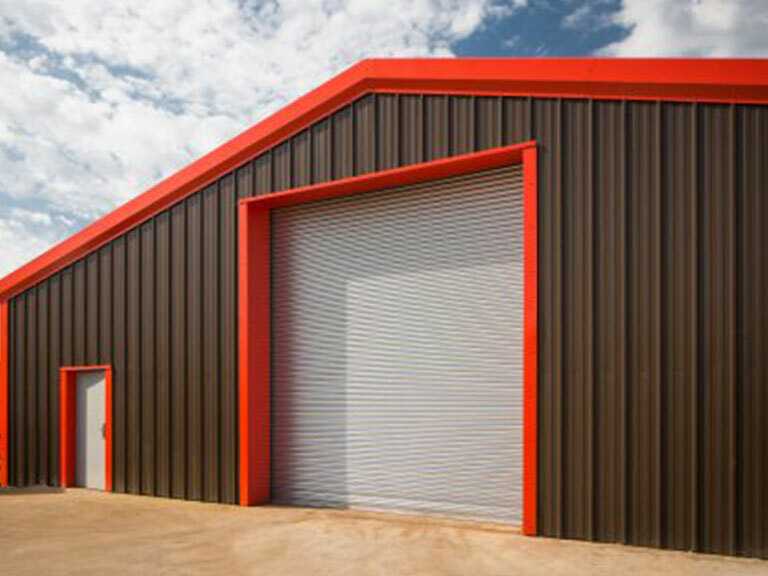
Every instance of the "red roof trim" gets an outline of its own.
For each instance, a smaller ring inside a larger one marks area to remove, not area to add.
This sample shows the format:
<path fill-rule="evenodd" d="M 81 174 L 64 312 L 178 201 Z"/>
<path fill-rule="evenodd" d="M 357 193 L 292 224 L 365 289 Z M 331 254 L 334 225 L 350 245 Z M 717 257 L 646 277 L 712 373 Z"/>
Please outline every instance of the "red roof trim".
<path fill-rule="evenodd" d="M 585 98 L 652 99 L 719 102 L 768 103 L 768 60 L 698 60 L 533 59 L 404 59 L 400 60 L 365 60 L 340 74 L 94 223 L 12 273 L 0 281 L 0 299 L 7 299 L 101 246 L 219 178 L 245 162 L 344 105 L 369 92 L 431 92 L 473 94 L 520 95 Z"/>

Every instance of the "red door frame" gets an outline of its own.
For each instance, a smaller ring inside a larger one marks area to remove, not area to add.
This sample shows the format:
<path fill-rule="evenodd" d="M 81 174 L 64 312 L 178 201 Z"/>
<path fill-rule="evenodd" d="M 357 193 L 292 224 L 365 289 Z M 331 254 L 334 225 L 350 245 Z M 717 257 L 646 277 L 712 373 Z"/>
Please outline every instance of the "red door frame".
<path fill-rule="evenodd" d="M 536 448 L 537 358 L 537 174 L 536 143 L 531 142 L 423 163 L 241 200 L 239 204 L 239 329 L 240 503 L 245 506 L 267 503 L 270 498 L 270 214 L 272 209 L 325 199 L 408 185 L 522 163 L 524 187 L 524 427 L 523 533 L 536 534 L 536 484 L 537 462 Z"/>
<path fill-rule="evenodd" d="M 76 396 L 77 378 L 79 373 L 91 371 L 105 371 L 105 417 L 106 421 L 105 464 L 105 492 L 112 492 L 112 461 L 113 439 L 112 412 L 112 367 L 108 365 L 96 365 L 94 366 L 72 366 L 60 368 L 60 483 L 62 487 L 75 487 L 76 426 L 77 420 Z"/>

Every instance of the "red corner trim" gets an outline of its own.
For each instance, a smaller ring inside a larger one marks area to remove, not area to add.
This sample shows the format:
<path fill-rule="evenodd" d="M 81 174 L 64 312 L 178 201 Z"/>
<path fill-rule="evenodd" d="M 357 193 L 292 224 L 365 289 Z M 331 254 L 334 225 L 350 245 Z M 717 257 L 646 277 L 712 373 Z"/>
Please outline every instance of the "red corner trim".
<path fill-rule="evenodd" d="M 9 309 L 8 300 L 0 301 L 0 487 L 7 487 L 9 482 L 8 466 L 9 462 L 9 441 L 8 437 L 9 431 L 9 408 L 8 404 L 9 398 Z"/>
<path fill-rule="evenodd" d="M 524 219 L 524 475 L 523 484 L 524 510 L 523 533 L 534 536 L 537 532 L 537 322 L 538 308 L 537 301 L 538 279 L 537 264 L 538 260 L 537 249 L 538 239 L 537 224 L 537 150 L 534 146 L 523 152 Z"/>
<path fill-rule="evenodd" d="M 113 440 L 112 389 L 112 367 L 108 365 L 97 365 L 93 366 L 72 366 L 60 368 L 60 483 L 62 487 L 75 487 L 76 419 L 76 394 L 77 376 L 79 372 L 103 370 L 105 374 L 105 415 L 106 423 L 105 462 L 105 491 L 111 492 L 113 487 L 112 468 Z"/>
<path fill-rule="evenodd" d="M 434 161 L 241 200 L 239 204 L 240 237 L 239 242 L 239 279 L 240 425 L 240 503 L 245 506 L 269 502 L 270 467 L 269 451 L 270 307 L 270 211 L 276 208 L 440 179 L 513 164 L 523 163 L 525 248 L 524 322 L 524 484 L 523 531 L 527 534 L 536 534 L 536 473 L 536 391 L 537 239 L 536 217 L 537 173 L 535 141 Z"/>
<path fill-rule="evenodd" d="M 362 61 L 193 163 L 27 264 L 0 281 L 0 298 L 7 299 L 120 235 L 316 121 L 367 93 L 376 92 L 424 92 L 490 95 L 519 95 L 576 98 L 648 99 L 719 102 L 768 103 L 768 60 L 646 59 L 396 59 Z"/>

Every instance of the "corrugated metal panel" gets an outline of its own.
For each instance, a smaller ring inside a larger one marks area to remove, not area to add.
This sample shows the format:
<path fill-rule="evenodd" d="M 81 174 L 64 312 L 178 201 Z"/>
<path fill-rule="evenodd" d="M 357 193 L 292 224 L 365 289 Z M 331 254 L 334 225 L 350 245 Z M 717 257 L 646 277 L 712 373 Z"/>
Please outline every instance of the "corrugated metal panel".
<path fill-rule="evenodd" d="M 272 162 L 272 191 L 277 191 L 292 188 L 292 140 L 289 140 L 278 146 L 271 152 Z"/>
<path fill-rule="evenodd" d="M 478 97 L 476 100 L 476 112 L 477 116 L 476 123 L 477 149 L 481 150 L 499 147 L 502 143 L 503 98 L 499 97 Z"/>
<path fill-rule="evenodd" d="M 140 229 L 136 229 L 127 235 L 126 242 L 126 393 L 125 401 L 126 419 L 126 492 L 140 494 L 141 486 L 141 394 L 141 270 Z"/>
<path fill-rule="evenodd" d="M 203 428 L 204 432 L 203 445 L 203 499 L 207 501 L 219 501 L 220 416 L 220 342 L 218 338 L 203 337 L 203 381 Z M 203 289 L 202 330 L 204 335 L 219 334 L 220 311 L 219 304 L 220 264 L 219 265 L 220 224 L 218 187 L 211 186 L 203 193 L 203 216 Z"/>
<path fill-rule="evenodd" d="M 305 186 L 311 183 L 313 178 L 312 163 L 312 135 L 311 130 L 305 130 L 292 139 L 292 163 L 289 169 L 291 173 L 292 181 L 292 187 L 300 187 Z"/>
<path fill-rule="evenodd" d="M 49 389 L 49 432 L 48 436 L 49 448 L 49 484 L 58 485 L 60 480 L 59 469 L 59 444 L 58 440 L 59 420 L 59 391 L 58 370 L 62 363 L 61 358 L 61 278 L 58 273 L 49 280 L 49 290 L 50 302 L 49 315 L 50 319 L 49 330 L 49 349 L 50 353 L 47 385 Z"/>
<path fill-rule="evenodd" d="M 399 104 L 400 96 L 382 94 L 377 96 L 377 115 L 376 124 L 378 168 L 381 170 L 394 168 L 399 166 L 400 152 L 400 115 Z"/>
<path fill-rule="evenodd" d="M 424 146 L 423 159 L 427 161 L 447 157 L 450 152 L 450 98 L 446 96 L 431 95 L 423 97 L 424 130 L 423 140 Z"/>
<path fill-rule="evenodd" d="M 609 541 L 625 541 L 626 461 L 626 425 L 627 361 L 626 357 L 627 333 L 626 280 L 627 260 L 626 213 L 625 126 L 626 112 L 624 103 L 612 102 L 598 105 L 596 112 L 596 124 L 593 134 L 595 141 L 594 157 L 603 159 L 595 164 L 595 279 L 595 301 L 599 303 L 594 326 L 596 332 L 594 373 L 596 378 L 595 467 L 594 489 L 595 505 L 595 538 Z"/>
<path fill-rule="evenodd" d="M 312 158 L 313 180 L 314 183 L 329 181 L 333 176 L 333 164 L 332 160 L 333 156 L 332 123 L 332 119 L 327 119 L 314 125 L 312 129 Z"/>
<path fill-rule="evenodd" d="M 166 212 L 155 219 L 155 240 L 156 244 L 155 261 L 155 316 L 156 346 L 154 390 L 156 398 L 155 415 L 156 458 L 155 463 L 155 489 L 157 495 L 167 497 L 171 495 L 171 424 L 172 420 L 171 409 L 171 365 L 172 361 L 171 342 L 171 302 L 172 298 L 170 277 L 171 271 L 171 232 L 170 213 Z"/>
<path fill-rule="evenodd" d="M 562 473 L 564 458 L 562 351 L 562 324 L 564 319 L 562 303 L 563 278 L 562 249 L 562 188 L 561 157 L 562 153 L 561 128 L 561 102 L 553 100 L 538 100 L 535 104 L 536 129 L 533 137 L 541 143 L 538 160 L 539 171 L 538 178 L 539 194 L 538 199 L 539 271 L 539 313 L 538 372 L 539 424 L 538 493 L 541 502 L 547 502 L 538 509 L 538 528 L 544 535 L 565 536 L 562 514 L 565 480 Z"/>
<path fill-rule="evenodd" d="M 185 242 L 186 272 L 185 284 L 186 294 L 186 382 L 185 393 L 187 402 L 186 423 L 187 440 L 186 445 L 186 497 L 195 500 L 201 500 L 203 496 L 203 436 L 204 428 L 202 400 L 203 388 L 202 378 L 204 337 L 203 328 L 203 283 L 202 260 L 202 199 L 200 194 L 186 199 L 186 238 Z"/>
<path fill-rule="evenodd" d="M 523 255 L 522 172 L 520 167 L 279 210 L 273 213 L 273 497 L 277 502 L 419 511 L 517 523 L 522 521 L 522 419 Z M 396 344 L 407 341 L 407 354 Z"/>
<path fill-rule="evenodd" d="M 353 146 L 355 154 L 355 174 L 363 174 L 376 170 L 376 127 L 376 95 L 370 95 L 360 99 L 354 104 L 355 124 L 355 142 Z"/>
<path fill-rule="evenodd" d="M 187 334 L 186 324 L 187 320 L 186 241 L 186 203 L 181 203 L 171 210 L 171 275 L 170 279 L 172 298 L 170 311 L 171 321 L 171 437 L 172 456 L 171 469 L 171 495 L 176 498 L 186 498 L 187 475 L 186 471 L 187 455 L 187 368 L 186 360 Z"/>
<path fill-rule="evenodd" d="M 344 108 L 332 116 L 332 142 L 333 146 L 332 167 L 333 179 L 340 179 L 354 175 L 354 160 L 355 156 L 354 143 L 354 112 L 353 107 L 349 106 Z"/>
<path fill-rule="evenodd" d="M 470 141 L 481 147 L 536 138 L 539 145 L 539 303 L 539 531 L 544 534 L 768 556 L 768 498 L 762 495 L 768 452 L 764 419 L 768 396 L 761 391 L 768 363 L 765 285 L 766 278 L 765 183 L 767 117 L 764 106 L 570 101 L 530 98 L 476 98 L 473 110 L 466 108 L 466 99 L 435 95 L 376 95 L 376 114 L 356 114 L 350 105 L 311 128 L 312 182 L 353 175 L 369 160 L 372 140 L 378 168 L 411 164 L 457 151 Z M 40 302 L 42 291 L 13 298 L 11 325 L 11 480 L 27 483 L 29 401 L 34 396 L 33 418 L 49 421 L 51 481 L 58 481 L 58 367 L 91 359 L 97 330 L 99 359 L 115 363 L 115 490 L 133 490 L 134 457 L 133 384 L 140 368 L 141 303 L 130 265 L 131 239 L 112 242 L 112 299 L 107 303 L 103 260 L 96 288 L 83 260 L 48 280 L 49 376 L 36 367 L 28 379 L 26 302 Z M 203 375 L 189 373 L 193 337 L 187 334 L 188 305 L 190 253 L 185 203 L 171 210 L 171 465 L 171 494 L 190 498 L 187 488 L 189 391 Z M 273 152 L 265 153 L 237 171 L 238 197 L 267 193 L 284 185 L 273 181 Z M 224 453 L 237 448 L 220 400 L 220 499 L 225 500 L 224 473 L 237 477 L 236 462 L 225 463 Z M 221 301 L 220 340 L 233 329 L 235 306 L 225 313 L 224 295 L 236 293 L 222 276 L 217 288 Z M 234 257 L 235 243 L 220 222 L 220 266 Z M 35 474 L 45 474 L 41 461 L 42 425 L 35 430 Z M 42 385 L 57 392 L 48 398 L 48 418 L 43 418 Z M 35 312 L 37 342 L 45 321 Z M 160 277 L 157 271 L 156 317 L 160 311 Z M 277 178 L 306 181 L 287 170 Z M 583 305 L 592 302 L 591 329 Z M 202 267 L 202 251 L 192 258 Z M 155 442 L 163 442 L 157 423 Z M 592 217 L 591 229 L 580 219 Z M 94 327 L 93 310 L 101 320 Z"/>
<path fill-rule="evenodd" d="M 141 254 L 140 268 L 141 302 L 140 331 L 141 337 L 140 356 L 140 406 L 141 432 L 140 436 L 141 468 L 141 494 L 155 494 L 155 392 L 157 385 L 155 369 L 155 340 L 156 330 L 155 323 L 156 315 L 155 300 L 156 282 L 155 271 L 155 236 L 154 219 L 141 226 Z"/>
<path fill-rule="evenodd" d="M 400 140 L 399 144 L 400 150 L 400 165 L 409 165 L 424 161 L 424 142 L 426 135 L 425 129 L 424 102 L 424 97 L 419 95 L 403 95 L 399 97 L 399 112 L 400 116 L 399 127 Z"/>
<path fill-rule="evenodd" d="M 46 485 L 49 481 L 49 449 L 50 445 L 49 428 L 50 421 L 49 412 L 49 387 L 46 382 L 49 372 L 48 366 L 49 360 L 49 284 L 44 282 L 37 287 L 38 300 L 37 329 L 37 339 L 35 343 L 37 355 L 37 379 L 38 397 L 37 416 L 39 420 L 38 427 L 38 457 L 36 483 Z"/>
<path fill-rule="evenodd" d="M 765 108 L 745 107 L 739 109 L 738 128 L 741 137 L 737 142 L 738 155 L 737 180 L 741 185 L 741 227 L 738 241 L 741 245 L 739 310 L 741 341 L 739 363 L 740 377 L 745 386 L 740 392 L 740 415 L 742 444 L 740 448 L 741 466 L 738 490 L 739 500 L 741 548 L 746 555 L 768 556 L 768 496 L 764 490 L 768 479 L 768 420 L 765 416 L 768 411 L 768 392 L 765 387 L 768 377 L 768 295 L 766 289 L 768 285 L 768 199 L 765 194 L 768 187 L 768 115 Z"/>
<path fill-rule="evenodd" d="M 221 501 L 228 503 L 236 503 L 238 495 L 237 474 L 238 444 L 237 409 L 237 353 L 238 349 L 237 332 L 238 305 L 237 282 L 237 204 L 238 192 L 235 188 L 234 178 L 226 178 L 222 181 L 220 197 L 220 228 L 221 232 L 219 248 L 221 288 L 220 295 L 220 339 L 221 367 L 220 386 L 221 418 L 220 439 L 221 461 L 220 465 Z"/>
<path fill-rule="evenodd" d="M 36 335 L 37 331 L 37 288 L 32 288 L 27 293 L 24 318 L 26 332 L 25 352 L 26 370 L 26 382 L 27 388 L 25 402 L 25 445 L 26 449 L 25 466 L 25 478 L 26 484 L 31 485 L 37 484 L 38 446 L 38 415 L 39 407 L 37 403 L 38 391 L 37 356 L 35 348 L 37 343 Z"/>
<path fill-rule="evenodd" d="M 126 273 L 127 269 L 126 246 L 126 237 L 120 237 L 113 244 L 113 278 L 114 282 L 113 303 L 114 324 L 113 341 L 113 487 L 116 492 L 127 492 L 127 486 L 127 359 L 127 290 Z"/>
<path fill-rule="evenodd" d="M 98 361 L 99 331 L 99 286 L 98 253 L 93 253 L 86 259 L 86 284 L 85 288 L 86 308 L 86 344 L 85 363 L 90 364 L 94 364 Z"/>
<path fill-rule="evenodd" d="M 564 500 L 566 532 L 578 537 L 589 538 L 593 533 L 593 509 L 594 421 L 594 379 L 593 288 L 594 220 L 593 177 L 591 167 L 593 124 L 592 104 L 585 101 L 564 101 L 563 106 L 563 155 L 571 160 L 563 165 L 562 209 L 568 224 L 563 230 L 565 275 L 564 305 L 571 313 L 562 326 L 565 361 L 564 375 L 565 403 L 564 423 L 566 444 L 564 466 L 569 480 L 565 486 Z"/>
<path fill-rule="evenodd" d="M 666 536 L 666 545 L 672 548 L 688 549 L 693 547 L 695 540 L 691 530 L 691 520 L 697 506 L 695 498 L 694 449 L 697 397 L 697 315 L 695 294 L 697 290 L 697 206 L 695 141 L 692 137 L 695 120 L 693 106 L 667 103 L 662 110 L 662 187 L 665 192 L 662 198 L 662 233 L 667 249 L 663 252 L 662 287 L 664 295 L 662 317 L 662 333 L 665 337 L 662 379 L 664 383 L 662 426 L 665 432 L 665 439 L 662 465 L 664 470 L 662 498 L 663 503 L 663 532 Z"/>
<path fill-rule="evenodd" d="M 450 113 L 449 127 L 450 139 L 449 149 L 451 155 L 467 154 L 474 151 L 477 134 L 475 119 L 475 97 L 457 97 L 450 99 L 449 113 Z"/>

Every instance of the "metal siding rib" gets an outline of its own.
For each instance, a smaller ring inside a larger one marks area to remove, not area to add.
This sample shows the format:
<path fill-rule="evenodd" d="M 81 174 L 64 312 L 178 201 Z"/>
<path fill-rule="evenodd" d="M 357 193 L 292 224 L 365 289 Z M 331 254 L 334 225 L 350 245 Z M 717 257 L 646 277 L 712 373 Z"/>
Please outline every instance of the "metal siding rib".
<path fill-rule="evenodd" d="M 377 167 L 381 170 L 394 168 L 399 166 L 401 144 L 400 139 L 400 96 L 381 94 L 376 97 L 376 135 Z"/>
<path fill-rule="evenodd" d="M 203 308 L 202 241 L 202 198 L 198 194 L 186 200 L 187 214 L 185 247 L 186 267 L 186 278 L 185 289 L 187 294 L 186 307 L 186 388 L 185 392 L 187 404 L 186 423 L 187 442 L 186 447 L 186 497 L 193 500 L 201 500 L 203 496 L 203 434 L 204 430 L 203 415 L 203 380 L 202 376 L 203 328 L 202 324 Z"/>
<path fill-rule="evenodd" d="M 186 428 L 187 400 L 186 390 L 187 378 L 187 365 L 186 360 L 187 338 L 186 324 L 187 316 L 186 298 L 187 290 L 186 267 L 186 220 L 187 204 L 183 203 L 176 206 L 171 212 L 171 247 L 170 251 L 171 267 L 170 281 L 172 298 L 170 311 L 171 321 L 171 450 L 171 495 L 176 498 L 186 498 L 187 432 Z"/>
<path fill-rule="evenodd" d="M 114 361 L 113 388 L 113 489 L 118 492 L 127 492 L 127 388 L 128 384 L 127 357 L 127 260 L 125 236 L 116 240 L 113 244 L 113 251 L 112 268 L 114 293 L 113 300 L 113 355 Z"/>
<path fill-rule="evenodd" d="M 155 402 L 156 384 L 155 361 L 156 316 L 155 301 L 156 280 L 155 273 L 155 230 L 154 219 L 141 227 L 141 275 L 140 335 L 141 343 L 139 347 L 141 351 L 140 377 L 141 447 L 141 494 L 155 495 L 155 454 L 156 450 L 155 419 Z"/>
<path fill-rule="evenodd" d="M 595 332 L 596 359 L 594 368 L 596 377 L 595 402 L 596 421 L 595 458 L 595 537 L 601 540 L 618 542 L 623 540 L 624 474 L 625 460 L 623 438 L 624 419 L 620 408 L 624 403 L 623 392 L 625 385 L 626 312 L 624 275 L 626 256 L 625 233 L 625 207 L 623 159 L 624 143 L 624 117 L 621 102 L 597 103 L 595 137 L 595 201 L 597 208 L 595 227 L 596 244 L 595 265 L 597 270 L 594 299 L 596 303 Z"/>
<path fill-rule="evenodd" d="M 567 533 L 575 537 L 587 538 L 590 532 L 592 500 L 591 474 L 592 458 L 591 431 L 594 421 L 592 413 L 593 403 L 592 356 L 592 257 L 593 203 L 590 176 L 590 104 L 585 101 L 564 102 L 563 141 L 563 155 L 568 159 L 563 168 L 562 211 L 565 243 L 563 277 L 565 299 L 564 312 L 567 318 L 563 326 L 563 351 L 568 360 L 563 383 L 566 396 L 565 436 L 567 440 L 565 468 L 569 480 L 566 485 L 566 494 L 564 515 Z"/>
<path fill-rule="evenodd" d="M 237 443 L 237 322 L 238 315 L 237 296 L 237 195 L 232 178 L 222 180 L 219 206 L 221 231 L 219 247 L 219 256 L 221 269 L 220 314 L 220 369 L 221 435 L 220 445 L 221 457 L 221 501 L 228 503 L 236 503 L 237 499 L 238 454 Z"/>
<path fill-rule="evenodd" d="M 399 121 L 398 130 L 400 137 L 398 145 L 400 160 L 400 165 L 404 166 L 424 161 L 424 141 L 425 137 L 424 126 L 424 116 L 425 112 L 424 97 L 419 95 L 401 95 L 399 99 Z"/>
<path fill-rule="evenodd" d="M 355 157 L 355 175 L 371 172 L 377 169 L 376 163 L 377 157 L 376 145 L 377 141 L 376 136 L 376 95 L 370 95 L 360 99 L 354 103 L 355 131 L 354 151 Z"/>
<path fill-rule="evenodd" d="M 475 99 L 476 129 L 476 146 L 477 150 L 483 150 L 502 146 L 503 131 L 502 120 L 502 114 L 503 98 L 499 97 L 479 97 Z"/>
<path fill-rule="evenodd" d="M 218 186 L 212 186 L 203 193 L 203 223 L 202 238 L 203 261 L 202 265 L 203 291 L 202 329 L 203 339 L 203 366 L 202 375 L 204 416 L 203 421 L 203 452 L 204 482 L 203 499 L 212 502 L 219 500 L 220 458 L 220 399 L 219 347 L 221 339 L 220 330 L 219 294 L 220 272 L 218 255 L 220 239 L 219 190 Z"/>
<path fill-rule="evenodd" d="M 171 231 L 170 214 L 166 211 L 155 220 L 155 240 L 156 244 L 155 259 L 156 290 L 155 299 L 155 328 L 156 332 L 155 347 L 155 392 L 156 398 L 155 427 L 156 449 L 155 466 L 155 493 L 159 496 L 169 497 L 171 493 L 170 480 L 171 458 L 171 362 L 171 302 L 172 296 L 170 280 L 171 268 Z"/>
<path fill-rule="evenodd" d="M 141 489 L 141 380 L 141 241 L 140 230 L 136 229 L 127 236 L 126 247 L 126 413 L 125 429 L 126 437 L 126 491 L 135 494 L 140 493 Z"/>
<path fill-rule="evenodd" d="M 328 181 L 333 177 L 333 164 L 332 160 L 333 156 L 332 123 L 332 119 L 326 119 L 317 123 L 311 128 L 312 140 L 312 183 L 318 183 Z"/>
<path fill-rule="evenodd" d="M 13 322 L 12 333 L 14 340 L 11 352 L 15 358 L 12 369 L 13 383 L 13 402 L 14 408 L 12 426 L 14 451 L 12 457 L 14 485 L 18 487 L 26 486 L 25 475 L 25 462 L 27 457 L 26 442 L 25 390 L 26 382 L 25 341 L 26 336 L 24 319 L 26 306 L 25 295 L 23 294 L 13 299 Z"/>
<path fill-rule="evenodd" d="M 450 154 L 450 97 L 446 96 L 430 95 L 424 97 L 424 133 L 423 137 L 424 151 L 423 157 L 424 161 L 428 161 L 446 157 Z"/>
<path fill-rule="evenodd" d="M 49 346 L 48 379 L 47 384 L 49 391 L 49 414 L 50 418 L 49 427 L 49 485 L 59 485 L 59 386 L 58 369 L 61 364 L 61 277 L 59 273 L 49 279 L 49 315 L 50 319 L 49 330 Z"/>
<path fill-rule="evenodd" d="M 291 143 L 291 164 L 288 170 L 290 174 L 291 187 L 299 187 L 308 185 L 312 183 L 312 143 L 311 130 L 307 129 L 292 138 Z"/>
<path fill-rule="evenodd" d="M 37 376 L 38 366 L 36 350 L 37 338 L 37 291 L 34 287 L 26 291 L 25 298 L 25 311 L 24 320 L 26 327 L 25 355 L 26 367 L 24 384 L 25 408 L 25 424 L 26 428 L 25 437 L 26 456 L 25 461 L 25 485 L 37 485 L 38 457 L 38 406 L 37 402 L 38 392 Z"/>
<path fill-rule="evenodd" d="M 271 151 L 272 165 L 272 192 L 292 188 L 292 148 L 293 140 L 288 140 Z"/>
<path fill-rule="evenodd" d="M 38 362 L 37 370 L 38 375 L 36 384 L 38 397 L 37 416 L 39 420 L 38 443 L 37 450 L 38 456 L 36 484 L 48 484 L 50 480 L 48 464 L 50 440 L 49 429 L 50 422 L 49 405 L 49 388 L 48 384 L 49 366 L 49 337 L 50 333 L 49 324 L 50 313 L 49 306 L 49 293 L 48 280 L 37 286 L 38 308 L 37 322 L 38 322 L 36 347 Z"/>
<path fill-rule="evenodd" d="M 98 253 L 93 253 L 86 259 L 86 279 L 85 283 L 86 295 L 86 341 L 85 364 L 94 365 L 98 363 L 99 331 L 99 270 Z"/>
<path fill-rule="evenodd" d="M 338 179 L 353 176 L 355 172 L 354 161 L 355 156 L 354 145 L 354 111 L 352 106 L 347 106 L 336 113 L 331 117 L 332 127 L 332 160 L 333 178 Z"/>

